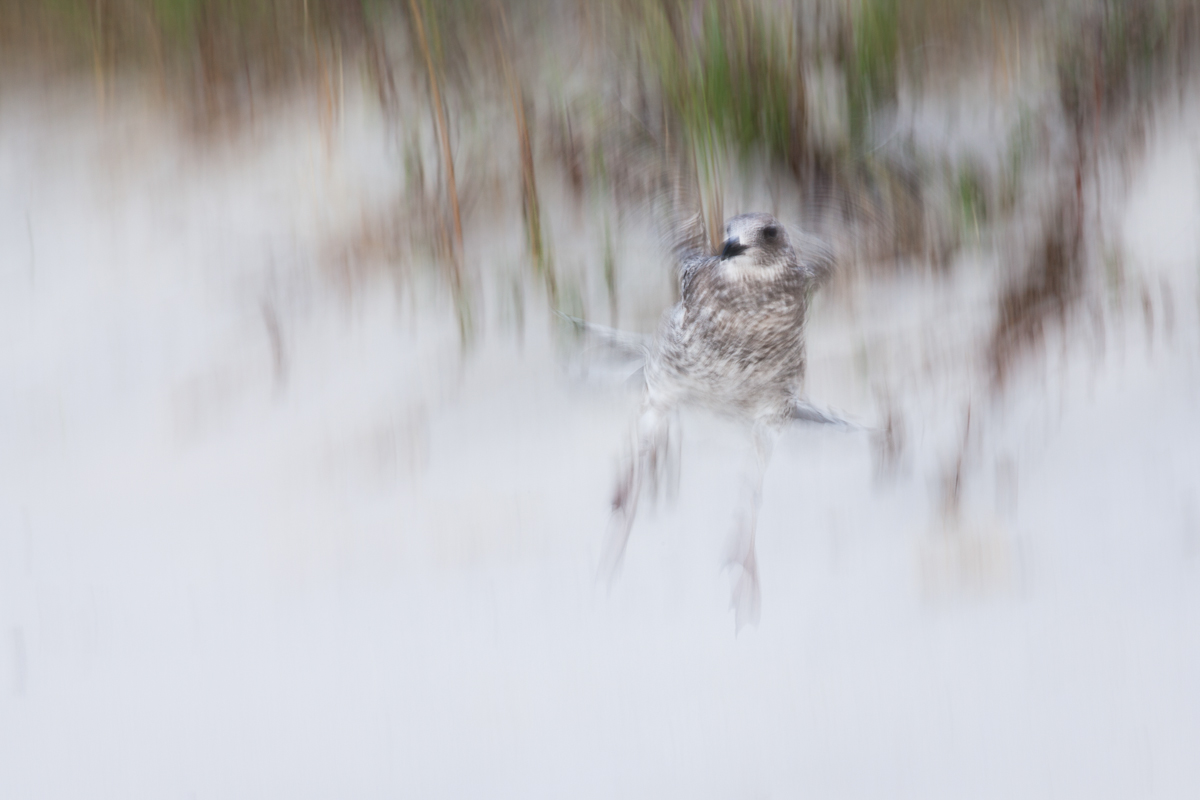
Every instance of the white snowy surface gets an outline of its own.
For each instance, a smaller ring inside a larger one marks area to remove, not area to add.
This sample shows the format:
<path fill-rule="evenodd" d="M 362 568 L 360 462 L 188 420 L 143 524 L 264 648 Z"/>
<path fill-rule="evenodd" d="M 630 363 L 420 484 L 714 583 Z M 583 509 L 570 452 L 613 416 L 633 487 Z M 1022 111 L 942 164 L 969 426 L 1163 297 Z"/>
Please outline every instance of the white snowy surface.
<path fill-rule="evenodd" d="M 687 415 L 679 499 L 639 518 L 622 573 L 610 592 L 595 582 L 614 468 L 630 419 L 631 397 L 573 376 L 539 311 L 530 311 L 525 337 L 490 336 L 463 355 L 444 302 L 430 311 L 380 281 L 347 298 L 321 270 L 322 240 L 387 192 L 396 162 L 369 116 L 351 117 L 336 153 L 328 158 L 312 115 L 221 145 L 196 145 L 134 105 L 99 118 L 86 96 L 58 102 L 10 93 L 0 103 L 0 798 L 537 797 L 1185 798 L 1200 795 L 1200 198 L 1195 126 L 1162 130 L 1138 174 L 1124 219 L 1128 301 L 1116 298 L 1099 348 L 1085 325 L 1029 364 L 1005 401 L 988 401 L 967 360 L 990 319 L 985 266 L 955 281 L 858 281 L 819 303 L 811 325 L 810 394 L 871 422 L 873 387 L 886 383 L 906 424 L 899 472 L 881 477 L 867 436 L 806 428 L 791 430 L 774 450 L 759 525 L 763 622 L 735 637 L 721 555 L 734 512 L 742 433 L 727 424 Z M 960 512 L 944 514 L 941 487 L 971 392 L 976 427 Z M 265 319 L 277 318 L 285 357 L 277 366 Z"/>

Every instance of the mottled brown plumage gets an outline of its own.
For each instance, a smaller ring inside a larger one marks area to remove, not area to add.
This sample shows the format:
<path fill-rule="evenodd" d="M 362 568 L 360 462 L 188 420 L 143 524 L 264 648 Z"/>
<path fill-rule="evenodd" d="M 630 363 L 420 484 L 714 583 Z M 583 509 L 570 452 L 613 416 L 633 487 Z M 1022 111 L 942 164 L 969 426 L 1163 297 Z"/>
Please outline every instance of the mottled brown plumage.
<path fill-rule="evenodd" d="M 645 369 L 646 393 L 637 426 L 635 450 L 619 477 L 613 500 L 614 515 L 605 562 L 610 575 L 619 567 L 633 522 L 643 483 L 656 484 L 670 449 L 672 421 L 681 405 L 699 406 L 744 420 L 753 426 L 755 448 L 746 486 L 748 494 L 729 560 L 739 569 L 733 600 L 739 627 L 758 618 L 759 595 L 754 535 L 763 475 L 777 428 L 791 417 L 832 422 L 799 399 L 805 368 L 804 330 L 810 297 L 833 268 L 829 251 L 814 240 L 791 236 L 772 215 L 757 213 L 734 217 L 726 223 L 724 245 L 718 255 L 693 246 L 679 249 L 681 301 L 667 313 L 649 353 Z"/>
<path fill-rule="evenodd" d="M 810 296 L 831 269 L 832 261 L 826 250 L 808 239 L 799 253 L 784 228 L 769 214 L 746 214 L 728 220 L 724 250 L 721 255 L 689 254 L 681 261 L 681 300 L 665 317 L 646 368 L 649 403 L 662 406 L 693 404 L 752 420 L 787 419 L 797 398 L 805 369 L 804 327 Z"/>

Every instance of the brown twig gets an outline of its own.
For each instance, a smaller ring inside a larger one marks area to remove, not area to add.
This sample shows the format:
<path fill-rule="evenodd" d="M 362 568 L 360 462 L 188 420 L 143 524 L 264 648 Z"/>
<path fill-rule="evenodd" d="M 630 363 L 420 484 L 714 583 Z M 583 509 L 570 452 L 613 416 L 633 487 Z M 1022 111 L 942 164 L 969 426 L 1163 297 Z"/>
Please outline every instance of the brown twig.
<path fill-rule="evenodd" d="M 501 21 L 501 34 L 497 34 L 498 53 L 516 123 L 520 154 L 523 217 L 525 221 L 527 240 L 535 270 L 544 280 L 553 303 L 557 296 L 557 288 L 553 270 L 547 259 L 542 233 L 540 204 L 537 193 L 536 176 L 531 139 L 525 112 L 525 97 L 509 57 L 506 41 L 511 38 L 507 18 L 501 5 L 492 2 Z"/>
<path fill-rule="evenodd" d="M 429 76 L 431 96 L 447 179 L 447 185 L 454 225 L 454 237 L 450 263 L 450 278 L 456 302 L 461 302 L 462 288 L 461 274 L 459 261 L 463 247 L 463 237 L 459 204 L 453 160 L 449 137 L 449 130 L 436 71 L 425 30 L 423 18 L 417 0 L 409 0 L 410 7 L 419 43 Z"/>

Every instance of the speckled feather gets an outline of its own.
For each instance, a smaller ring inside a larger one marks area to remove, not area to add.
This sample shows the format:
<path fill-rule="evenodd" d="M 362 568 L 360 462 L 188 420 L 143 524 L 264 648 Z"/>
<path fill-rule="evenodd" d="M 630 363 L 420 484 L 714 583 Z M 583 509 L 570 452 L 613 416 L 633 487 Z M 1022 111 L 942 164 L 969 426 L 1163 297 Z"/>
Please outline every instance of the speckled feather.
<path fill-rule="evenodd" d="M 730 219 L 726 226 L 727 240 L 741 241 L 746 250 L 732 258 L 692 251 L 680 253 L 681 300 L 664 318 L 647 366 L 646 377 L 650 402 L 665 407 L 690 403 L 748 419 L 786 418 L 798 394 L 805 370 L 804 328 L 810 296 L 832 269 L 832 258 L 820 244 L 799 236 L 799 251 L 783 227 L 768 214 L 750 214 Z M 763 233 L 774 231 L 776 236 L 768 240 Z"/>
<path fill-rule="evenodd" d="M 725 226 L 725 241 L 720 255 L 704 253 L 702 238 L 685 227 L 674 248 L 680 263 L 681 301 L 666 314 L 645 365 L 646 395 L 635 427 L 636 445 L 619 474 L 613 495 L 613 515 L 601 569 L 611 580 L 622 560 L 644 484 L 655 489 L 664 475 L 671 473 L 673 422 L 680 405 L 699 405 L 752 423 L 753 456 L 746 472 L 746 500 L 729 550 L 730 564 L 737 570 L 732 599 L 737 629 L 759 619 L 760 593 L 754 539 L 764 473 L 775 433 L 787 419 L 835 422 L 799 399 L 805 368 L 804 329 L 810 296 L 831 271 L 833 260 L 823 246 L 802 236 L 791 237 L 770 214 L 749 214 L 731 218 Z"/>

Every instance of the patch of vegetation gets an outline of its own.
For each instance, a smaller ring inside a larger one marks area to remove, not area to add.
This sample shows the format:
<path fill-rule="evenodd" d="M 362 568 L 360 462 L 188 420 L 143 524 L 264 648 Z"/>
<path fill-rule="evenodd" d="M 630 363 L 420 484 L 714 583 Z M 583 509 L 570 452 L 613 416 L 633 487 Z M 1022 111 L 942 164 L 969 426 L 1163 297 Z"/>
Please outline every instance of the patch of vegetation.
<path fill-rule="evenodd" d="M 806 105 L 804 71 L 792 21 L 775 9 L 747 0 L 684 2 L 680 0 L 640 0 L 632 17 L 639 31 L 639 45 L 643 57 L 657 72 L 666 104 L 682 124 L 689 139 L 710 149 L 728 144 L 743 154 L 759 151 L 794 166 L 800 162 L 806 149 Z"/>
<path fill-rule="evenodd" d="M 1032 120 L 1032 112 L 1027 108 L 1022 107 L 1015 129 L 1010 133 L 999 180 L 999 211 L 1003 214 L 1011 213 L 1015 208 L 1021 195 L 1024 172 L 1035 144 L 1035 137 Z"/>
<path fill-rule="evenodd" d="M 27 61 L 70 71 L 80 69 L 91 70 L 102 93 L 114 74 L 122 72 L 156 72 L 164 86 L 201 90 L 206 104 L 228 97 L 287 87 L 315 67 L 326 73 L 329 65 L 318 63 L 332 50 L 359 48 L 372 34 L 362 0 L 44 0 L 10 0 L 0 7 L 0 45 L 10 60 Z"/>
<path fill-rule="evenodd" d="M 1080 134 L 1132 106 L 1147 103 L 1175 77 L 1180 76 L 1192 65 L 1200 38 L 1200 16 L 1194 3 L 1177 0 L 1104 0 L 1082 19 L 1063 26 L 1066 31 L 1057 46 L 1059 97 L 1065 112 Z"/>
<path fill-rule="evenodd" d="M 968 163 L 959 169 L 955 184 L 955 194 L 963 227 L 970 229 L 977 238 L 980 234 L 981 226 L 987 222 L 988 216 L 987 180 L 983 170 L 973 163 Z"/>
<path fill-rule="evenodd" d="M 899 47 L 899 0 L 862 0 L 851 17 L 851 49 L 844 63 L 851 144 L 860 151 L 865 143 L 870 122 L 875 110 L 881 106 L 895 101 L 898 87 L 897 62 Z"/>
<path fill-rule="evenodd" d="M 1082 212 L 1080 195 L 1071 187 L 1062 191 L 1053 210 L 1048 214 L 1041 238 L 1030 255 L 1025 274 L 999 296 L 997 318 L 986 352 L 994 389 L 998 391 L 1005 386 L 1014 366 L 1022 356 L 1043 344 L 1047 327 L 1063 323 L 1079 296 L 1086 266 L 1081 254 Z"/>

